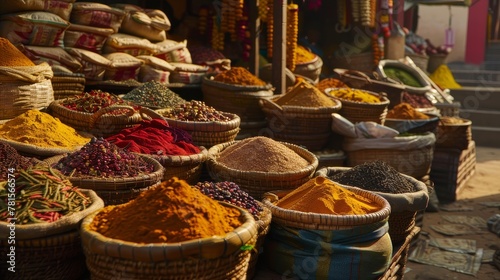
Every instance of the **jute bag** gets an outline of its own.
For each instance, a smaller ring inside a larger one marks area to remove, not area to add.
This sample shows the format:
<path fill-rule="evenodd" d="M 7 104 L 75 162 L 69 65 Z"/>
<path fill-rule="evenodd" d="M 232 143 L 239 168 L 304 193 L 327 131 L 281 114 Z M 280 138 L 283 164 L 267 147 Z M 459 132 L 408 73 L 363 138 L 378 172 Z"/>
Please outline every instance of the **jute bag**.
<path fill-rule="evenodd" d="M 0 119 L 11 119 L 31 109 L 42 109 L 47 107 L 54 99 L 54 95 L 51 80 L 53 76 L 53 71 L 49 64 L 44 62 L 44 63 L 34 66 L 0 67 Z"/>

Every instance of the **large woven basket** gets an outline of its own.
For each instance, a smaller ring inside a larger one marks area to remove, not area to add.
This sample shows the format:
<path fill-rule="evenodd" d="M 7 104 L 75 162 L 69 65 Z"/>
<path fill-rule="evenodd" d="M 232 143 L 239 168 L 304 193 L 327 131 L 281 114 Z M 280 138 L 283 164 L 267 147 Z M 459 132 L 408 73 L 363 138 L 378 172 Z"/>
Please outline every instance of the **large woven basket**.
<path fill-rule="evenodd" d="M 206 166 L 210 175 L 214 180 L 235 182 L 243 190 L 256 199 L 260 199 L 263 194 L 274 189 L 293 189 L 308 181 L 312 176 L 318 165 L 318 159 L 314 154 L 303 148 L 293 144 L 282 142 L 281 143 L 295 152 L 309 162 L 307 166 L 297 171 L 283 172 L 282 173 L 254 171 L 240 170 L 229 168 L 217 161 L 218 154 L 228 147 L 238 142 L 240 140 L 223 143 L 216 145 L 209 149 L 209 157 L 206 162 Z M 265 157 L 268 155 L 261 155 Z"/>
<path fill-rule="evenodd" d="M 269 131 L 265 131 L 261 134 L 278 141 L 283 142 L 294 144 L 298 146 L 303 147 L 312 152 L 320 151 L 326 147 L 331 139 L 333 134 L 331 132 L 321 133 L 300 134 L 288 133 L 284 133 Z"/>
<path fill-rule="evenodd" d="M 133 177 L 117 178 L 101 178 L 95 177 L 91 178 L 83 177 L 68 177 L 72 184 L 81 188 L 94 190 L 104 201 L 105 205 L 115 205 L 124 203 L 138 196 L 142 192 L 158 184 L 162 181 L 164 174 L 164 167 L 155 159 L 149 156 L 139 154 L 138 156 L 154 166 L 153 172 Z M 60 155 L 43 160 L 50 165 L 54 165 L 65 155 Z"/>
<path fill-rule="evenodd" d="M 224 112 L 228 112 L 236 114 L 240 117 L 242 122 L 256 122 L 263 121 L 265 117 L 259 105 L 259 99 L 262 97 L 268 97 L 273 95 L 272 87 L 270 84 L 263 86 L 254 86 L 236 85 L 224 83 L 212 80 L 207 77 L 203 77 L 202 87 L 203 99 L 206 104 Z"/>
<path fill-rule="evenodd" d="M 266 236 L 270 228 L 272 218 L 272 214 L 269 208 L 267 208 L 262 202 L 258 201 L 256 202 L 261 206 L 263 210 L 260 215 L 258 220 L 256 220 L 257 226 L 257 238 L 255 246 L 255 250 L 251 252 L 247 274 L 247 279 L 253 279 L 253 278 L 257 271 L 257 266 L 259 255 L 261 255 L 263 251 L 263 248 Z"/>
<path fill-rule="evenodd" d="M 54 100 L 57 100 L 66 98 L 71 97 L 75 95 L 81 94 L 85 89 L 85 83 L 86 81 L 84 73 L 74 73 L 58 72 L 54 72 L 54 75 L 51 80 L 52 86 L 54 93 Z"/>
<path fill-rule="evenodd" d="M 241 119 L 238 115 L 231 113 L 222 113 L 226 116 L 230 117 L 231 121 L 212 121 L 208 122 L 196 121 L 183 121 L 164 117 L 170 126 L 180 128 L 188 132 L 192 137 L 194 145 L 203 146 L 209 148 L 217 144 L 231 141 L 235 139 L 240 130 Z M 169 109 L 160 109 L 155 111 L 160 115 L 164 115 Z"/>
<path fill-rule="evenodd" d="M 138 124 L 144 119 L 161 118 L 155 111 L 144 107 L 137 110 L 128 105 L 114 105 L 100 109 L 100 110 L 92 114 L 92 113 L 81 112 L 69 109 L 60 104 L 65 100 L 56 100 L 51 103 L 48 108 L 51 115 L 60 119 L 64 123 L 76 129 L 76 130 L 88 132 L 97 137 L 108 137 L 118 133 L 123 129 L 131 127 Z M 121 112 L 118 114 L 112 114 L 117 111 Z"/>
<path fill-rule="evenodd" d="M 426 208 L 429 200 L 428 190 L 426 184 L 410 176 L 404 174 L 400 174 L 407 178 L 413 185 L 416 191 L 412 193 L 395 194 L 379 192 L 374 192 L 387 200 L 391 207 L 391 212 L 389 216 L 389 234 L 393 242 L 399 242 L 405 240 L 415 227 L 415 218 L 417 212 Z M 351 167 L 326 167 L 318 170 L 315 174 L 316 176 L 331 177 L 337 173 L 349 170 Z M 359 186 L 351 186 L 355 188 Z"/>
<path fill-rule="evenodd" d="M 320 75 L 322 71 L 323 61 L 320 57 L 316 55 L 312 61 L 301 63 L 297 63 L 294 70 L 293 71 L 294 74 L 297 74 L 305 77 L 308 78 L 316 84 L 319 80 Z"/>
<path fill-rule="evenodd" d="M 253 217 L 245 210 L 223 202 L 219 202 L 227 207 L 237 208 L 243 216 L 244 224 L 223 236 L 219 236 L 175 243 L 163 243 L 141 244 L 109 238 L 89 229 L 91 224 L 98 211 L 86 217 L 81 226 L 82 243 L 86 259 L 87 266 L 90 271 L 92 279 L 177 279 L 204 279 L 208 280 L 245 279 L 247 272 L 251 252 L 247 250 L 242 250 L 241 247 L 247 245 L 255 246 L 257 235 L 257 226 Z"/>
<path fill-rule="evenodd" d="M 384 124 L 386 126 L 392 128 L 396 130 L 400 133 L 417 133 L 436 132 L 440 118 L 438 116 L 431 114 L 425 114 L 430 118 L 426 119 L 402 119 L 386 118 Z"/>
<path fill-rule="evenodd" d="M 467 149 L 467 148 L 472 140 L 472 132 L 471 128 L 472 122 L 466 119 L 460 119 L 464 122 L 457 124 L 450 124 L 439 122 L 436 132 L 436 148 L 456 148 L 462 150 Z"/>
<path fill-rule="evenodd" d="M 54 156 L 72 152 L 79 150 L 82 146 L 76 146 L 72 148 L 45 147 L 42 147 L 31 144 L 19 142 L 2 138 L 0 138 L 0 142 L 6 143 L 15 148 L 18 153 L 24 156 L 37 158 L 38 159 L 45 159 Z M 90 135 L 84 134 L 86 137 Z"/>
<path fill-rule="evenodd" d="M 382 101 L 378 103 L 372 103 L 360 102 L 343 99 L 338 98 L 342 104 L 339 113 L 341 115 L 353 123 L 373 121 L 379 124 L 384 124 L 388 109 L 388 106 L 390 102 L 388 98 L 384 95 L 369 91 L 365 90 L 361 90 L 378 97 Z M 328 94 L 330 91 L 335 90 L 334 88 L 325 90 Z"/>
<path fill-rule="evenodd" d="M 10 260 L 9 254 L 13 245 L 7 240 L 7 236 L 12 236 L 9 228 L 7 222 L 0 222 L 1 235 L 0 242 L 0 279 L 70 279 L 78 280 L 82 279 L 86 272 L 85 259 L 81 245 L 81 240 L 79 230 L 80 222 L 89 214 L 102 208 L 104 205 L 103 201 L 93 191 L 81 189 L 81 192 L 88 195 L 92 199 L 92 204 L 85 210 L 62 218 L 55 222 L 47 224 L 30 224 L 22 225 L 16 224 L 15 229 L 15 261 L 13 262 L 15 267 L 15 272 L 12 272 L 7 269 L 12 266 L 7 262 Z"/>
<path fill-rule="evenodd" d="M 331 65 L 335 68 L 340 68 L 359 71 L 367 73 L 372 73 L 375 69 L 376 65 L 374 62 L 374 55 L 371 51 L 369 52 L 364 52 L 355 54 L 335 55 L 331 61 Z"/>
<path fill-rule="evenodd" d="M 201 146 L 200 148 L 201 152 L 196 154 L 190 155 L 172 155 L 164 156 L 152 155 L 148 155 L 150 156 L 158 161 L 164 168 L 164 174 L 162 180 L 167 180 L 174 177 L 184 180 L 190 184 L 194 184 L 199 181 L 202 173 L 203 165 L 208 157 L 208 151 L 205 147 Z"/>

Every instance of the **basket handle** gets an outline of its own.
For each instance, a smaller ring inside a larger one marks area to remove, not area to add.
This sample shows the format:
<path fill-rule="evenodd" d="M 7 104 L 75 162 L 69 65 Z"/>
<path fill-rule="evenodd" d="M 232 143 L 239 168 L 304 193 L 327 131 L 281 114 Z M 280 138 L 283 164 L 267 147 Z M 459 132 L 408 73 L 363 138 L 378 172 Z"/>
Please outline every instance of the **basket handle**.
<path fill-rule="evenodd" d="M 283 108 L 279 105 L 274 102 L 273 101 L 266 98 L 260 98 L 259 103 L 264 107 L 272 107 L 268 109 L 273 109 L 277 110 L 281 112 L 283 111 Z"/>
<path fill-rule="evenodd" d="M 142 118 L 145 119 L 151 120 L 152 119 L 164 119 L 164 117 L 159 113 L 149 108 L 145 107 L 141 107 L 139 111 L 139 114 L 140 112 Z"/>
<path fill-rule="evenodd" d="M 357 77 L 364 78 L 367 83 L 370 84 L 372 83 L 372 81 L 370 77 L 366 74 L 360 71 L 348 69 L 345 70 L 345 71 L 339 74 L 341 78 L 344 78 L 345 75 L 352 75 Z"/>
<path fill-rule="evenodd" d="M 91 116 L 90 127 L 91 128 L 93 128 L 98 119 L 100 119 L 104 114 L 117 110 L 126 110 L 126 114 L 131 117 L 136 112 L 134 108 L 132 106 L 126 105 L 113 105 L 103 108 L 100 109 Z"/>

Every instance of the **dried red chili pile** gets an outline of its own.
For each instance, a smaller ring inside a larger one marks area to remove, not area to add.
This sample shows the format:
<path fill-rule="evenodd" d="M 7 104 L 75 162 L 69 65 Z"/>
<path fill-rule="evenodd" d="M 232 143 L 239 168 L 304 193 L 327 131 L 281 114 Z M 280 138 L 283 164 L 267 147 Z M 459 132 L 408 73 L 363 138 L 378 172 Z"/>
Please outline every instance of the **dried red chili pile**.
<path fill-rule="evenodd" d="M 162 119 L 154 119 L 152 120 L 144 120 L 138 125 L 131 128 L 124 129 L 118 134 L 106 138 L 106 140 L 122 148 L 126 148 L 128 151 L 145 154 L 160 155 L 188 155 L 200 153 L 200 149 L 194 145 L 190 134 L 182 129 L 174 127 L 170 127 L 166 121 Z"/>

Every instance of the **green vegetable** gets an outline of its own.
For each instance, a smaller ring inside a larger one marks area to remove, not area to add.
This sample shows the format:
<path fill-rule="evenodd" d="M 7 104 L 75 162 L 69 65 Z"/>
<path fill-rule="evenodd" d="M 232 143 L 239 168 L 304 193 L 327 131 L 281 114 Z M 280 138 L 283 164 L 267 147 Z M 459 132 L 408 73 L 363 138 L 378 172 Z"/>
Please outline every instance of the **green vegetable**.
<path fill-rule="evenodd" d="M 383 69 L 387 77 L 400 82 L 406 85 L 416 87 L 423 87 L 423 85 L 419 82 L 417 78 L 412 75 L 412 74 L 405 70 L 397 67 L 389 67 L 387 66 L 383 68 Z"/>

